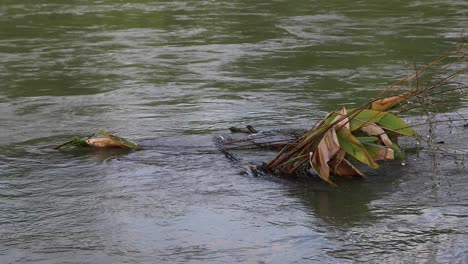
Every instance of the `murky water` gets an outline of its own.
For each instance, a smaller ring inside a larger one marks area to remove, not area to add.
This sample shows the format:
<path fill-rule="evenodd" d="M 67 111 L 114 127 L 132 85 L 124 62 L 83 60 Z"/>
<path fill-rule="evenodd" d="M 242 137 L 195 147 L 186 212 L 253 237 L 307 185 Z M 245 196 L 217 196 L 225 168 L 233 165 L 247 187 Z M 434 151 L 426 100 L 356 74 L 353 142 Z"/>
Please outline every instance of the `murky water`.
<path fill-rule="evenodd" d="M 404 162 L 390 162 L 377 172 L 370 172 L 366 181 L 340 181 L 340 188 L 332 189 L 319 181 L 285 180 L 240 174 L 244 170 L 218 154 L 203 154 L 198 151 L 213 149 L 212 136 L 224 133 L 229 126 L 251 124 L 263 128 L 309 128 L 311 121 L 340 104 L 359 104 L 373 97 L 384 87 L 409 71 L 415 65 L 422 65 L 453 49 L 461 33 L 468 26 L 468 6 L 466 1 L 395 1 L 370 3 L 363 1 L 110 1 L 1 0 L 0 8 L 0 263 L 236 263 L 381 262 L 468 263 L 468 179 L 463 155 L 434 155 L 430 152 L 410 153 Z M 86 135 L 103 128 L 143 143 L 145 150 L 131 153 L 67 151 L 59 152 L 50 149 L 73 135 Z M 466 129 L 460 121 L 451 128 L 440 124 L 441 138 L 451 147 L 466 141 Z M 449 105 L 449 115 L 468 114 L 466 97 Z"/>

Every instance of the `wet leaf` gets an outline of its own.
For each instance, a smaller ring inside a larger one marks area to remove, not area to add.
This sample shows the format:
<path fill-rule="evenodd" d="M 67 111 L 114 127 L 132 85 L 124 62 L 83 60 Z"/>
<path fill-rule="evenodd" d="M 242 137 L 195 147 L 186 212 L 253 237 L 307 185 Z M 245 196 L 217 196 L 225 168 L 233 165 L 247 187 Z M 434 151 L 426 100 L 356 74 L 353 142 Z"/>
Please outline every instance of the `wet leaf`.
<path fill-rule="evenodd" d="M 345 158 L 346 154 L 346 152 L 344 150 L 340 149 L 336 155 L 334 156 L 332 160 L 334 164 L 332 167 L 332 169 L 334 169 L 333 166 L 339 165 Z"/>
<path fill-rule="evenodd" d="M 118 136 L 112 134 L 108 132 L 102 131 L 101 130 L 100 134 L 106 135 L 116 143 L 124 147 L 125 147 L 136 150 L 140 150 L 142 149 L 141 146 L 134 142 Z"/>
<path fill-rule="evenodd" d="M 402 135 L 411 136 L 416 136 L 416 134 L 414 130 L 405 122 L 401 119 L 395 115 L 390 113 L 386 113 L 385 116 L 378 121 L 376 123 L 380 125 L 384 128 L 391 131 Z"/>
<path fill-rule="evenodd" d="M 93 138 L 85 140 L 88 145 L 95 148 L 122 148 L 123 146 L 110 138 L 106 137 L 101 137 L 103 138 Z"/>
<path fill-rule="evenodd" d="M 373 110 L 368 109 L 364 109 L 357 114 L 350 122 L 351 131 L 354 131 L 372 123 L 376 123 L 380 125 L 384 128 L 391 131 L 395 132 L 401 135 L 412 136 L 416 136 L 416 134 L 412 128 L 406 123 L 401 119 L 392 113 Z"/>
<path fill-rule="evenodd" d="M 353 131 L 360 129 L 363 126 L 380 121 L 387 113 L 385 112 L 378 111 L 366 109 L 362 110 L 360 110 L 352 119 L 350 123 L 350 130 Z"/>
<path fill-rule="evenodd" d="M 316 149 L 310 156 L 310 164 L 318 174 L 320 178 L 330 183 L 332 183 L 330 179 L 329 180 L 330 174 L 330 168 L 328 163 L 332 158 L 340 149 L 340 147 L 336 133 L 334 129 L 329 129 L 323 136 Z"/>
<path fill-rule="evenodd" d="M 347 153 L 359 161 L 367 165 L 372 168 L 378 168 L 378 165 L 369 154 L 361 142 L 357 138 L 352 135 L 350 129 L 342 128 L 336 131 L 340 147 Z"/>
<path fill-rule="evenodd" d="M 353 176 L 362 176 L 364 175 L 347 160 L 345 159 L 346 153 L 345 151 L 341 150 L 332 158 L 333 159 L 329 162 L 331 169 L 331 173 L 335 175 L 342 176 L 350 177 Z"/>
<path fill-rule="evenodd" d="M 385 146 L 391 147 L 393 144 L 393 143 L 383 129 L 379 126 L 375 124 L 368 124 L 370 125 L 363 126 L 361 129 L 363 132 L 370 136 L 379 136 L 380 140 L 381 139 Z"/>
<path fill-rule="evenodd" d="M 394 152 L 394 158 L 397 159 L 403 159 L 405 156 L 401 149 L 400 148 L 395 142 L 391 147 Z"/>
<path fill-rule="evenodd" d="M 89 144 L 86 142 L 87 141 L 77 136 L 74 136 L 71 141 L 71 144 L 74 146 L 85 147 L 89 147 Z"/>
<path fill-rule="evenodd" d="M 367 151 L 372 157 L 374 161 L 385 160 L 393 160 L 394 158 L 394 152 L 392 148 L 376 144 L 370 143 L 365 143 L 363 144 Z"/>
<path fill-rule="evenodd" d="M 71 145 L 81 147 L 107 148 L 127 148 L 136 150 L 140 150 L 142 146 L 140 146 L 134 142 L 128 140 L 124 138 L 116 136 L 108 132 L 101 131 L 101 132 L 97 133 L 106 137 L 92 137 L 96 134 L 93 134 L 87 137 L 83 138 L 76 136 L 71 140 L 56 147 L 53 149 L 59 149 L 68 145 Z"/>
<path fill-rule="evenodd" d="M 364 174 L 361 172 L 351 164 L 348 160 L 342 158 L 341 162 L 337 163 L 339 162 L 334 160 L 331 161 L 332 165 L 332 173 L 335 175 L 347 177 L 359 176 L 364 177 Z"/>
<path fill-rule="evenodd" d="M 378 141 L 380 139 L 377 137 L 372 137 L 374 136 L 366 137 L 357 137 L 359 136 L 355 137 L 362 143 L 374 143 Z"/>

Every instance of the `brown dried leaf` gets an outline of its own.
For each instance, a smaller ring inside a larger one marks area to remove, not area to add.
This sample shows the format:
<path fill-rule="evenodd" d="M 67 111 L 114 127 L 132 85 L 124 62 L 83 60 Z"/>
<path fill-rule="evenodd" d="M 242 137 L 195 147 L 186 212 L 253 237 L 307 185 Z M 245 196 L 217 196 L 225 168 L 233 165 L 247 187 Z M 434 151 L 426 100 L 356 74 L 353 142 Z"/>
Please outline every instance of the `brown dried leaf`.
<path fill-rule="evenodd" d="M 342 159 L 339 163 L 335 158 L 331 163 L 333 164 L 332 168 L 333 168 L 332 172 L 334 175 L 341 176 L 349 177 L 358 176 L 364 177 L 364 174 L 361 172 L 351 164 L 348 160 L 344 159 Z"/>
<path fill-rule="evenodd" d="M 388 147 L 382 147 L 380 148 L 379 149 L 377 155 L 376 155 L 372 158 L 377 161 L 380 160 L 393 160 L 394 158 L 394 150 Z"/>
<path fill-rule="evenodd" d="M 348 129 L 350 129 L 349 118 L 346 116 L 348 116 L 347 111 L 345 107 L 341 107 L 343 108 L 337 114 L 337 115 L 332 122 L 333 123 L 341 119 L 343 119 L 335 125 L 335 128 L 338 129 L 345 127 Z"/>
<path fill-rule="evenodd" d="M 364 143 L 364 145 L 366 149 L 371 156 L 374 161 L 383 160 L 393 160 L 395 156 L 395 152 L 392 148 L 384 146 L 378 144 L 368 143 Z"/>
<path fill-rule="evenodd" d="M 402 94 L 385 98 L 372 102 L 370 109 L 375 110 L 381 111 L 385 111 L 398 104 L 407 100 L 414 93 L 411 91 L 409 91 Z"/>
<path fill-rule="evenodd" d="M 99 148 L 120 148 L 124 147 L 120 144 L 107 137 L 102 137 L 104 138 L 91 138 L 84 141 L 92 147 Z"/>
<path fill-rule="evenodd" d="M 314 153 L 310 153 L 310 164 L 318 174 L 320 178 L 330 183 L 332 183 L 329 178 L 330 174 L 330 168 L 328 163 L 332 158 L 340 149 L 338 139 L 336 133 L 334 129 L 329 129 L 323 136 Z"/>
<path fill-rule="evenodd" d="M 379 126 L 374 123 L 371 123 L 371 124 L 361 127 L 361 131 L 362 131 L 368 135 L 371 136 L 379 136 L 385 146 L 390 147 L 394 144 L 393 143 L 385 132 L 382 127 Z"/>
<path fill-rule="evenodd" d="M 346 155 L 346 152 L 344 150 L 340 149 L 336 155 L 333 158 L 330 162 L 331 167 L 332 169 L 332 171 L 336 171 L 336 167 L 340 164 L 341 164 L 344 159 Z"/>

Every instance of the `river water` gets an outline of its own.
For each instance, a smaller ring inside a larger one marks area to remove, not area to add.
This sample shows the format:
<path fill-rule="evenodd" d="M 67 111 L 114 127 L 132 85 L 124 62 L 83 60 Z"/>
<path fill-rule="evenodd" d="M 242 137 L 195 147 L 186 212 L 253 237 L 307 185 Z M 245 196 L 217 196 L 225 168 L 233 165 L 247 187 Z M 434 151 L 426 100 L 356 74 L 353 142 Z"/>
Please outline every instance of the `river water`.
<path fill-rule="evenodd" d="M 355 105 L 369 100 L 390 83 L 404 75 L 416 65 L 421 66 L 454 49 L 461 33 L 468 27 L 468 6 L 465 0 L 429 1 L 303 1 L 242 1 L 167 1 L 1 0 L 0 9 L 0 263 L 350 263 L 354 262 L 407 263 L 468 263 L 468 174 L 464 164 L 465 155 L 435 154 L 431 152 L 410 152 L 404 161 L 389 162 L 376 172 L 369 172 L 367 180 L 341 181 L 336 189 L 316 180 L 286 180 L 245 174 L 243 167 L 209 151 L 213 149 L 212 137 L 226 132 L 229 126 L 250 124 L 263 129 L 311 127 L 312 120 L 341 105 Z M 97 130 L 108 130 L 142 143 L 145 150 L 121 154 L 111 151 L 92 152 L 76 150 L 58 151 L 50 149 L 75 135 L 88 135 Z M 440 140 L 466 151 L 466 128 L 455 122 L 452 126 L 439 125 Z M 447 116 L 468 115 L 466 95 L 445 109 Z"/>

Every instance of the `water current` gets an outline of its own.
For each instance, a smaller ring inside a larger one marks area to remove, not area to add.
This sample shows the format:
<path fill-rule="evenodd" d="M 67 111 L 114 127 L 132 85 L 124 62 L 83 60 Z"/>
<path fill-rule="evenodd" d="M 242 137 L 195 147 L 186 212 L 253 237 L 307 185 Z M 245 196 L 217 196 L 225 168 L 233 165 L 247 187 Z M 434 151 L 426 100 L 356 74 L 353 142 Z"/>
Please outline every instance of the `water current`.
<path fill-rule="evenodd" d="M 84 1 L 34 0 L 0 0 L 0 263 L 356 263 L 468 263 L 468 174 L 464 164 L 465 155 L 435 154 L 431 152 L 409 152 L 406 160 L 389 162 L 363 180 L 341 180 L 337 189 L 316 180 L 287 180 L 246 174 L 243 167 L 214 152 L 213 136 L 227 133 L 230 126 L 253 125 L 261 129 L 295 128 L 306 129 L 318 118 L 341 105 L 358 105 L 371 99 L 390 83 L 455 48 L 463 31 L 468 29 L 468 2 L 463 0 L 428 1 L 260 0 L 181 1 L 115 0 Z M 58 151 L 51 149 L 74 135 L 87 135 L 98 130 L 108 130 L 141 143 L 145 150 L 126 153 L 111 151 Z M 437 131 L 446 145 L 466 150 L 466 130 L 461 121 L 452 125 L 438 125 Z M 468 115 L 466 96 L 462 95 L 444 109 L 446 116 Z M 422 117 L 406 116 L 410 122 Z"/>

